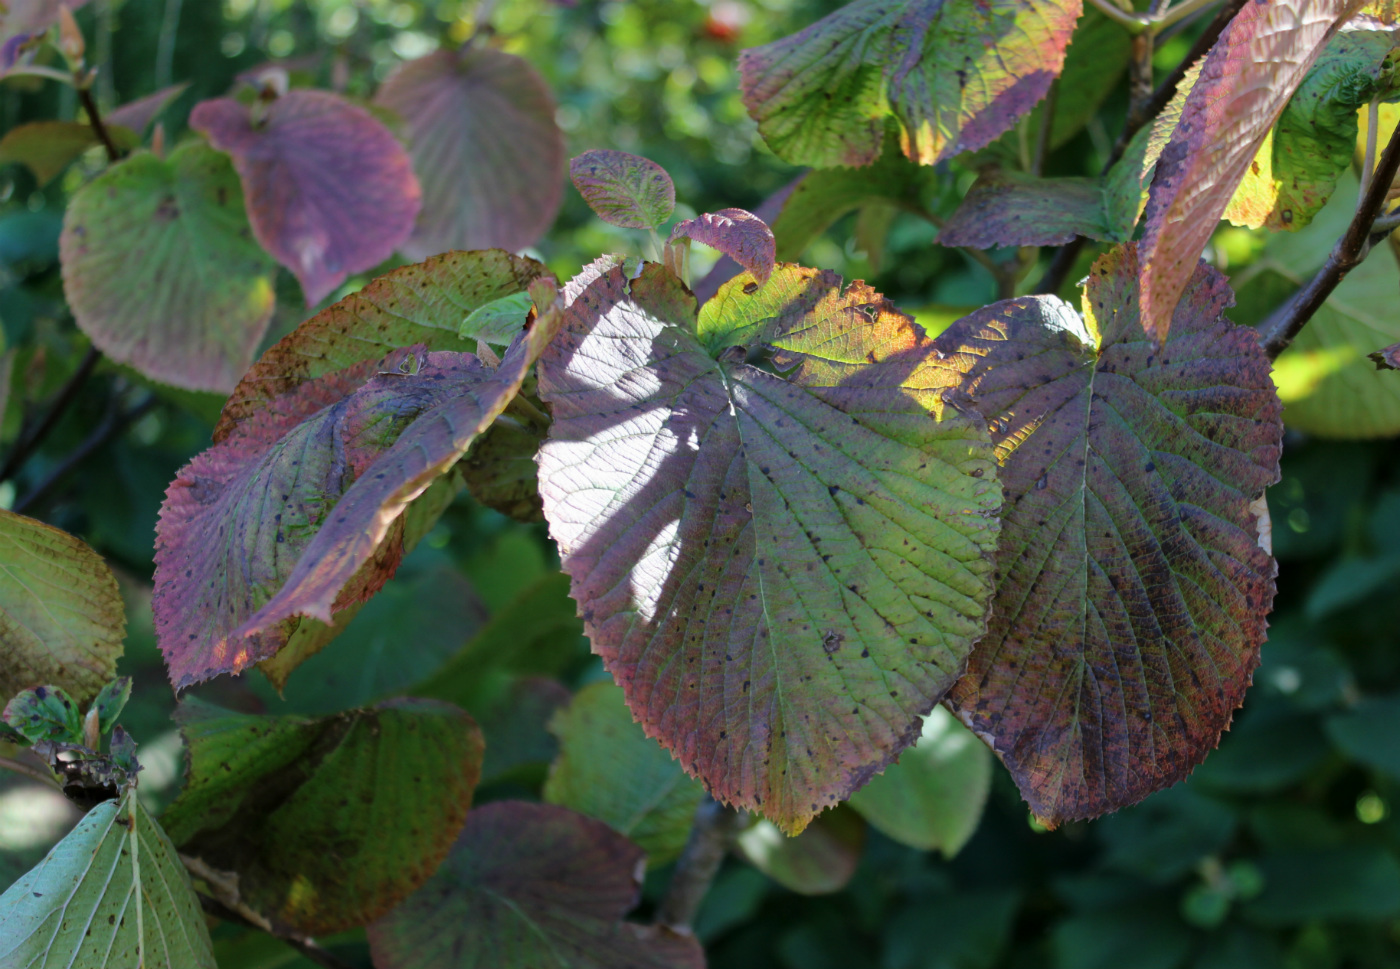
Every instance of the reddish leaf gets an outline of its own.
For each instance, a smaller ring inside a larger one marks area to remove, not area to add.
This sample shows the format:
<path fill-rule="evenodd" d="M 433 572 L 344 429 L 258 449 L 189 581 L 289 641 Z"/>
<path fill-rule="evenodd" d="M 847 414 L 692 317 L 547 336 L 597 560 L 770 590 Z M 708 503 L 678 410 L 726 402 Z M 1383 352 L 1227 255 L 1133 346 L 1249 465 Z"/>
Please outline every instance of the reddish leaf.
<path fill-rule="evenodd" d="M 775 241 L 773 232 L 762 219 L 742 209 L 727 208 L 715 213 L 709 213 L 678 223 L 672 230 L 669 241 L 673 243 L 682 238 L 692 239 L 711 247 L 730 257 L 753 276 L 760 285 L 767 282 L 775 262 Z"/>
<path fill-rule="evenodd" d="M 1199 256 L 1268 133 L 1331 36 L 1361 6 L 1361 0 L 1258 0 L 1245 4 L 1205 58 L 1197 81 L 1186 99 L 1180 120 L 1159 160 L 1146 211 L 1146 225 L 1140 249 L 1143 274 L 1139 297 L 1142 325 L 1159 344 L 1165 340 L 1177 303 L 1196 270 Z"/>
<path fill-rule="evenodd" d="M 190 87 L 190 82 L 181 82 L 121 106 L 108 113 L 104 119 L 105 124 L 122 126 L 141 135 L 167 106 L 185 92 Z"/>
<path fill-rule="evenodd" d="M 544 80 L 524 59 L 489 47 L 472 46 L 460 51 L 442 50 L 402 65 L 385 80 L 374 101 L 404 118 L 410 154 L 423 190 L 423 205 L 413 234 L 400 249 L 414 260 L 452 249 L 501 248 L 514 251 L 534 243 L 552 225 L 563 195 L 564 139 L 554 120 L 555 102 Z"/>
<path fill-rule="evenodd" d="M 369 927 L 371 955 L 378 969 L 456 969 L 465 965 L 487 967 L 568 966 L 580 969 L 704 969 L 704 955 L 695 937 L 621 920 L 638 903 L 643 855 L 640 849 L 604 824 L 563 808 L 525 802 L 501 801 L 472 810 L 451 854 L 424 887 L 384 918 Z"/>
<path fill-rule="evenodd" d="M 1400 370 L 1400 342 L 1369 354 L 1369 358 L 1375 363 L 1378 370 Z"/>
<path fill-rule="evenodd" d="M 595 214 L 610 224 L 625 228 L 644 229 L 654 228 L 664 222 L 674 210 L 675 192 L 673 183 L 663 168 L 648 159 L 615 150 L 589 150 L 570 161 L 570 175 L 573 183 Z"/>
<path fill-rule="evenodd" d="M 959 207 L 943 226 L 937 241 L 943 245 L 984 249 L 996 246 L 1042 246 L 1063 245 L 1078 235 L 1099 239 L 1112 238 L 1107 222 L 1102 180 L 1087 178 L 1041 178 L 1020 173 L 994 170 L 982 173 L 970 189 Z"/>
<path fill-rule="evenodd" d="M 1035 814 L 1051 825 L 1123 807 L 1181 779 L 1216 745 L 1252 677 L 1274 593 L 1275 562 L 1260 544 L 1254 503 L 1277 477 L 1283 425 L 1268 362 L 1251 329 L 1234 326 L 1221 315 L 1234 299 L 1220 273 L 1203 266 L 1191 281 L 1163 347 L 1144 337 L 1137 314 L 1138 257 L 1131 245 L 1102 256 L 1091 272 L 1083 319 L 1055 297 L 1028 297 L 996 303 L 956 323 L 935 341 L 989 419 L 999 454 L 1007 501 L 997 561 L 997 592 L 988 631 L 951 696 L 959 716 L 1002 757 Z"/>
<path fill-rule="evenodd" d="M 248 107 L 228 98 L 201 102 L 190 115 L 190 126 L 205 134 L 215 147 L 232 155 L 243 186 L 252 225 L 259 242 L 298 277 L 309 306 L 319 302 L 352 274 L 374 267 L 388 257 L 409 235 L 420 207 L 420 189 L 407 154 L 387 129 L 366 111 L 329 92 L 298 89 L 257 107 L 260 119 Z"/>

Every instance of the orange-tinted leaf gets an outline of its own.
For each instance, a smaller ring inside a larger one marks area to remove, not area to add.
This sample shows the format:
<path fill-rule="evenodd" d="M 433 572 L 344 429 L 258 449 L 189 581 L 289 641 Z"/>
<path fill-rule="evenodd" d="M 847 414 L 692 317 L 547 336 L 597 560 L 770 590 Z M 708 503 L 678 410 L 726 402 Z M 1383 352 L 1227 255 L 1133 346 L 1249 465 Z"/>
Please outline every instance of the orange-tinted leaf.
<path fill-rule="evenodd" d="M 707 213 L 679 223 L 673 228 L 670 237 L 672 244 L 682 237 L 698 241 L 727 255 L 749 272 L 760 285 L 767 281 L 773 269 L 776 245 L 773 232 L 761 218 L 742 209 L 727 208 L 715 213 Z"/>
<path fill-rule="evenodd" d="M 552 224 L 561 202 L 564 170 L 564 139 L 555 122 L 555 102 L 545 82 L 530 64 L 514 55 L 479 45 L 458 51 L 442 50 L 402 65 L 386 79 L 374 102 L 402 116 L 410 152 L 423 192 L 423 206 L 413 233 L 400 249 L 413 260 L 449 250 L 497 247 L 516 251 L 534 243 Z"/>
<path fill-rule="evenodd" d="M 215 147 L 231 154 L 243 185 L 250 219 L 258 241 L 298 278 L 309 306 L 319 302 L 353 273 L 372 268 L 387 258 L 409 236 L 420 207 L 420 191 L 409 157 L 387 128 L 363 109 L 329 92 L 298 88 L 269 103 L 259 101 L 257 118 L 250 108 L 228 98 L 200 102 L 190 115 L 190 126 L 206 135 Z"/>

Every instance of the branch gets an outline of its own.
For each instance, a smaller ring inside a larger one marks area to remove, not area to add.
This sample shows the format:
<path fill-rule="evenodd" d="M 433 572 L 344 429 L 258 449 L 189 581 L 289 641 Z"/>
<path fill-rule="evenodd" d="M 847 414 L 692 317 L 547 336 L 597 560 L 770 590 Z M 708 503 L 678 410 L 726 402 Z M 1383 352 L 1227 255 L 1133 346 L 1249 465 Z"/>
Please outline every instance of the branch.
<path fill-rule="evenodd" d="M 0 757 L 0 769 L 6 769 L 25 776 L 42 783 L 56 790 L 62 791 L 62 785 L 51 771 L 42 770 L 36 766 L 27 764 L 22 761 L 6 757 Z"/>
<path fill-rule="evenodd" d="M 22 513 L 46 496 L 60 480 L 129 425 L 151 410 L 157 402 L 155 396 L 149 396 L 144 401 L 125 411 L 115 412 L 109 409 L 103 419 L 87 438 L 28 493 L 15 503 L 12 510 L 17 513 Z"/>
<path fill-rule="evenodd" d="M 1148 21 L 1144 18 L 1134 14 L 1127 13 L 1109 0 L 1090 0 L 1093 6 L 1106 16 L 1123 26 L 1131 32 L 1136 33 L 1142 31 L 1147 25 Z"/>
<path fill-rule="evenodd" d="M 327 969 L 354 969 L 356 968 L 324 949 L 312 939 L 298 936 L 271 933 L 275 937 L 294 949 L 308 960 Z M 217 918 L 248 928 L 259 928 L 243 916 L 228 908 L 217 900 L 201 892 L 195 892 L 204 911 Z"/>
<path fill-rule="evenodd" d="M 744 822 L 743 814 L 718 802 L 707 795 L 697 808 L 693 827 L 673 874 L 666 894 L 661 901 L 655 919 L 656 923 L 687 933 L 724 857 L 736 838 Z"/>
<path fill-rule="evenodd" d="M 1391 138 L 1358 202 L 1354 216 L 1346 231 L 1334 246 L 1323 265 L 1308 283 L 1259 326 L 1259 339 L 1271 359 L 1276 359 L 1289 345 L 1346 275 L 1366 258 L 1373 244 L 1385 238 L 1385 230 L 1376 233 L 1375 227 L 1400 164 L 1400 128 Z"/>
<path fill-rule="evenodd" d="M 71 404 L 101 358 L 101 352 L 91 345 L 73 373 L 57 393 L 49 411 L 31 433 L 22 435 L 0 469 L 0 481 L 8 480 L 37 448 L 51 431 L 63 413 Z"/>
<path fill-rule="evenodd" d="M 89 84 L 81 83 L 75 83 L 79 99 L 89 120 L 90 125 L 105 149 L 109 162 L 118 161 L 122 156 L 122 152 L 115 144 L 102 119 Z"/>

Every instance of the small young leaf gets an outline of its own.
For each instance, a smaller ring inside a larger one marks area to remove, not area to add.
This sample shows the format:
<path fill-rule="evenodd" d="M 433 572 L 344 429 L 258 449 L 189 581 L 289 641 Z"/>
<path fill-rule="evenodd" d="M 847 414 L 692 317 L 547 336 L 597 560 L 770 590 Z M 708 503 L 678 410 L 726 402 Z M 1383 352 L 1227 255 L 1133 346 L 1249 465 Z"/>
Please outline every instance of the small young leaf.
<path fill-rule="evenodd" d="M 669 241 L 673 243 L 682 238 L 688 238 L 711 247 L 730 257 L 753 276 L 760 285 L 765 284 L 773 270 L 775 259 L 775 240 L 772 230 L 759 218 L 743 209 L 727 208 L 715 213 L 707 213 L 679 223 L 672 230 Z"/>
<path fill-rule="evenodd" d="M 70 693 L 79 702 L 86 702 L 114 677 L 116 661 L 122 652 L 125 627 L 124 608 L 116 581 L 102 557 L 76 537 L 37 521 L 5 511 L 0 513 L 0 536 L 5 540 L 0 555 L 0 698 L 8 699 L 25 688 L 48 682 Z"/>
<path fill-rule="evenodd" d="M 696 938 L 621 920 L 639 901 L 641 850 L 604 824 L 559 807 L 502 800 L 472 811 L 452 852 L 434 876 L 417 893 L 369 929 L 371 956 L 378 969 L 452 969 L 464 965 L 499 967 L 568 965 L 598 969 L 703 969 L 706 960 Z"/>
<path fill-rule="evenodd" d="M 1283 425 L 1266 358 L 1251 329 L 1234 326 L 1221 315 L 1233 299 L 1221 274 L 1203 265 L 1191 282 L 1163 347 L 1144 337 L 1136 311 L 1141 266 L 1130 244 L 1105 255 L 1093 266 L 1084 298 L 1085 319 L 1055 297 L 1025 297 L 992 305 L 953 325 L 934 342 L 951 365 L 967 373 L 963 388 L 974 396 L 994 431 L 1007 499 L 990 628 L 950 697 L 957 713 L 1002 758 L 1035 814 L 1050 825 L 1123 807 L 1181 779 L 1218 743 L 1256 667 L 1274 591 L 1275 560 L 1260 546 L 1255 501 L 1277 477 Z"/>
<path fill-rule="evenodd" d="M 0 966 L 70 966 L 79 969 L 113 969 L 138 966 L 144 969 L 216 969 L 211 942 L 197 897 L 169 839 L 130 789 L 120 800 L 108 800 L 94 807 L 42 862 L 0 896 Z"/>
<path fill-rule="evenodd" d="M 739 836 L 736 849 L 746 860 L 787 889 L 805 895 L 831 894 L 844 888 L 855 874 L 866 841 L 866 825 L 859 815 L 839 805 L 835 810 L 823 814 L 796 837 L 788 837 L 770 822 L 761 819 Z"/>
<path fill-rule="evenodd" d="M 228 98 L 200 102 L 190 115 L 190 126 L 206 135 L 215 148 L 230 153 L 241 180 L 254 233 L 263 247 L 297 276 L 309 306 L 320 302 L 351 274 L 370 269 L 387 259 L 410 234 L 421 205 L 420 189 L 407 154 L 389 130 L 365 110 L 330 92 L 297 88 L 263 106 L 263 116 L 255 121 L 248 107 Z"/>
<path fill-rule="evenodd" d="M 106 114 L 103 120 L 108 127 L 119 126 L 141 135 L 162 112 L 188 89 L 191 82 L 186 81 L 170 86 L 123 105 Z"/>
<path fill-rule="evenodd" d="M 6 724 L 19 733 L 31 744 L 47 741 L 69 744 L 82 744 L 84 740 L 83 722 L 76 703 L 62 688 L 53 686 L 40 686 L 19 693 L 9 700 L 0 716 Z"/>
<path fill-rule="evenodd" d="M 410 154 L 423 190 L 423 206 L 413 233 L 400 249 L 412 260 L 453 249 L 501 248 L 515 251 L 535 243 L 554 221 L 562 199 L 564 159 L 563 136 L 555 121 L 555 102 L 544 79 L 524 59 L 487 46 L 471 45 L 458 51 L 442 50 L 403 64 L 387 78 L 375 96 L 375 104 L 398 113 L 404 119 Z"/>
<path fill-rule="evenodd" d="M 661 166 L 645 158 L 614 150 L 589 150 L 570 161 L 570 176 L 575 186 L 596 215 L 610 224 L 625 228 L 650 229 L 660 225 L 671 215 L 675 205 L 675 189 L 670 177 Z"/>
<path fill-rule="evenodd" d="M 765 140 L 777 155 L 790 163 L 823 167 L 868 165 L 879 156 L 886 117 L 892 115 L 900 122 L 902 149 L 910 159 L 926 166 L 987 145 L 1041 100 L 1059 71 L 1082 5 L 1080 0 L 995 0 L 979 5 L 946 0 L 856 0 L 793 36 L 741 53 L 740 64 L 744 102 Z"/>
<path fill-rule="evenodd" d="M 38 121 L 15 126 L 0 139 L 0 164 L 13 162 L 22 163 L 31 170 L 40 185 L 44 185 L 59 175 L 74 161 L 90 148 L 97 146 L 100 142 L 90 125 L 80 122 Z M 119 126 L 108 125 L 108 134 L 119 148 L 130 149 L 139 144 L 139 138 L 130 130 Z"/>
<path fill-rule="evenodd" d="M 197 141 L 177 149 L 166 161 L 144 151 L 107 170 L 75 195 L 65 216 L 61 247 L 65 291 L 79 325 L 106 354 L 156 379 L 182 388 L 227 391 L 247 368 L 273 314 L 275 264 L 251 239 L 238 180 L 226 157 Z"/>
<path fill-rule="evenodd" d="M 91 707 L 97 714 L 101 733 L 105 734 L 111 732 L 116 723 L 116 719 L 124 708 L 131 694 L 132 682 L 130 675 L 115 679 L 104 687 L 93 701 Z"/>
<path fill-rule="evenodd" d="M 217 869 L 237 873 L 242 899 L 277 925 L 306 935 L 341 931 L 379 917 L 423 884 L 446 855 L 467 813 L 484 749 L 480 733 L 465 712 L 435 701 L 404 699 L 318 719 L 240 715 L 188 700 L 176 714 L 186 742 L 189 769 L 185 788 L 161 819 L 180 849 Z"/>
<path fill-rule="evenodd" d="M 142 768 L 135 756 L 136 750 L 135 740 L 118 724 L 112 731 L 109 747 L 109 755 L 114 765 L 124 771 L 129 777 L 134 778 Z"/>
<path fill-rule="evenodd" d="M 570 304 L 560 336 L 540 362 L 540 395 L 554 409 L 550 435 L 538 458 L 544 508 L 594 648 L 623 688 L 634 716 L 721 799 L 761 811 L 790 832 L 845 796 L 916 738 L 920 718 L 949 687 L 983 626 L 1001 495 L 983 421 L 959 410 L 921 330 L 863 283 L 844 289 L 836 274 L 783 265 L 763 288 L 745 274 L 728 283 L 697 317 L 694 297 L 663 268 L 648 263 L 634 281 L 618 267 L 605 271 Z"/>
<path fill-rule="evenodd" d="M 1396 343 L 1367 355 L 1374 362 L 1378 370 L 1395 370 L 1400 369 L 1400 343 Z"/>

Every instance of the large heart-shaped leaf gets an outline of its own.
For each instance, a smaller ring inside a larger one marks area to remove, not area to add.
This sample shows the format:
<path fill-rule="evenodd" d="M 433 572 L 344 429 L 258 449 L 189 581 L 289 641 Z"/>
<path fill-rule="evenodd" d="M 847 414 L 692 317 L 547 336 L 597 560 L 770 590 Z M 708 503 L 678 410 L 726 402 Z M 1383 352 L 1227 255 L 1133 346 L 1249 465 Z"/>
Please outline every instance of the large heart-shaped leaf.
<path fill-rule="evenodd" d="M 555 100 L 537 71 L 518 56 L 474 44 L 459 51 L 442 50 L 399 66 L 377 92 L 374 103 L 397 113 L 404 119 L 410 154 L 423 192 L 423 206 L 411 237 L 399 248 L 411 258 L 418 259 L 447 250 L 497 247 L 516 251 L 534 243 L 552 224 L 561 202 L 564 170 L 564 137 L 555 122 Z"/>
<path fill-rule="evenodd" d="M 0 703 L 27 688 L 48 684 L 58 686 L 82 703 L 93 697 L 114 676 L 116 661 L 122 655 L 125 623 L 124 608 L 114 575 L 100 556 L 76 537 L 40 522 L 6 511 L 0 511 L 0 536 L 4 541 L 0 556 Z"/>
<path fill-rule="evenodd" d="M 1146 226 L 1140 246 L 1143 274 L 1139 297 L 1142 325 L 1159 343 L 1165 340 L 1177 303 L 1194 275 L 1201 252 L 1268 133 L 1332 35 L 1361 6 L 1361 0 L 1278 0 L 1245 3 L 1201 64 L 1199 78 L 1186 99 L 1180 119 L 1159 160 L 1146 211 Z"/>
<path fill-rule="evenodd" d="M 1194 276 L 1162 348 L 1143 335 L 1136 311 L 1140 265 L 1131 245 L 1113 251 L 1095 263 L 1084 299 L 1085 319 L 1055 297 L 1029 297 L 997 303 L 957 322 L 934 342 L 964 379 L 994 431 L 1007 498 L 991 624 L 952 696 L 957 713 L 1002 757 L 1034 812 L 1049 824 L 1111 811 L 1183 778 L 1218 742 L 1256 667 L 1274 591 L 1275 562 L 1259 542 L 1257 501 L 1277 476 L 1283 424 L 1266 357 L 1250 329 L 1235 326 L 1221 316 L 1233 299 L 1222 275 L 1204 266 Z"/>
<path fill-rule="evenodd" d="M 227 391 L 248 367 L 273 313 L 275 264 L 251 237 L 237 177 L 227 157 L 197 142 L 180 147 L 166 160 L 142 152 L 109 169 L 75 195 L 65 216 L 61 247 L 65 291 L 79 325 L 105 353 L 159 380 L 186 388 Z"/>
<path fill-rule="evenodd" d="M 309 306 L 320 302 L 351 274 L 369 269 L 387 259 L 411 232 L 421 204 L 420 190 L 408 155 L 389 130 L 365 110 L 329 92 L 299 88 L 254 109 L 228 98 L 200 102 L 190 114 L 190 126 L 207 136 L 215 147 L 230 154 L 241 179 L 253 229 L 261 245 L 296 275 Z"/>
<path fill-rule="evenodd" d="M 977 4 L 948 0 L 856 0 L 802 31 L 766 46 L 744 51 L 740 59 L 744 102 L 770 147 L 785 161 L 818 167 L 870 164 L 880 155 L 885 118 L 892 114 L 899 122 L 904 153 L 919 164 L 932 164 L 990 143 L 1036 105 L 1059 72 L 1082 5 L 1080 0 L 989 0 Z"/>
<path fill-rule="evenodd" d="M 425 882 L 447 853 L 466 816 L 481 765 L 484 744 L 474 722 L 461 710 L 440 702 L 409 699 L 318 719 L 242 715 L 187 701 L 177 713 L 186 743 L 188 770 L 185 788 L 161 819 L 180 849 L 215 869 L 236 874 L 242 899 L 275 924 L 305 934 L 330 933 L 378 918 Z"/>
<path fill-rule="evenodd" d="M 662 267 L 648 264 L 634 281 L 620 268 L 606 269 L 569 307 L 560 337 L 541 360 L 539 387 L 555 418 L 538 460 L 545 511 L 594 648 L 623 688 L 634 715 L 722 800 L 761 811 L 791 832 L 863 783 L 917 737 L 920 717 L 946 692 L 983 627 L 1000 496 L 983 423 L 946 394 L 948 374 L 932 366 L 932 346 L 916 325 L 863 283 L 845 289 L 833 274 L 782 265 L 762 289 L 746 274 L 733 279 L 697 316 L 694 297 Z"/>
<path fill-rule="evenodd" d="M 42 862 L 0 895 L 0 966 L 67 966 L 76 969 L 102 969 L 137 966 L 147 969 L 216 969 L 211 943 L 196 895 L 169 839 L 130 789 L 118 800 L 108 800 L 94 807 Z"/>
<path fill-rule="evenodd" d="M 705 960 L 697 940 L 657 926 L 642 926 L 621 919 L 639 900 L 642 851 L 606 825 L 559 807 L 504 800 L 473 810 L 454 849 L 434 876 L 410 899 L 368 929 L 373 963 L 381 969 L 456 969 L 461 966 L 504 967 L 570 967 L 574 969 L 703 969 Z"/>

